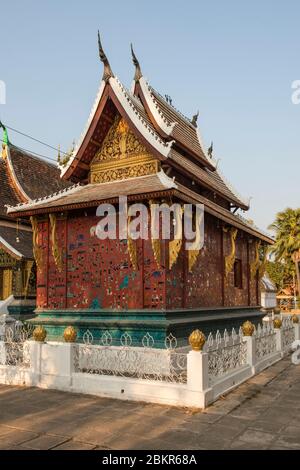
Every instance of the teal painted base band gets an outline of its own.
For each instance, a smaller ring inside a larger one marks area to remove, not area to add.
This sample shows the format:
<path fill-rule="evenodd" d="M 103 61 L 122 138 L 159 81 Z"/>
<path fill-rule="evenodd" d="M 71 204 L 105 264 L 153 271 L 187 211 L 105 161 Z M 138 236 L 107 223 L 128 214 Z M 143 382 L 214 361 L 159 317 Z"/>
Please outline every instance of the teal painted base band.
<path fill-rule="evenodd" d="M 264 314 L 260 311 L 260 307 L 242 307 L 238 308 L 213 309 L 151 310 L 121 310 L 115 311 L 107 309 L 79 309 L 57 310 L 36 310 L 36 317 L 29 322 L 38 325 L 42 325 L 47 329 L 47 340 L 62 339 L 64 330 L 67 326 L 72 325 L 78 330 L 78 341 L 82 341 L 84 333 L 88 330 L 92 333 L 95 342 L 99 342 L 104 332 L 108 331 L 113 339 L 113 344 L 120 344 L 121 337 L 125 332 L 131 336 L 133 346 L 142 346 L 142 339 L 148 333 L 153 337 L 155 342 L 154 347 L 165 348 L 165 339 L 170 333 L 177 338 L 178 346 L 188 346 L 187 338 L 194 329 L 199 328 L 207 335 L 211 331 L 216 332 L 217 328 L 221 331 L 227 328 L 229 333 L 233 327 L 238 329 L 241 324 L 248 319 L 257 324 L 261 320 Z"/>
<path fill-rule="evenodd" d="M 12 306 L 8 306 L 8 310 L 9 314 L 10 315 L 17 320 L 21 321 L 25 321 L 33 318 L 36 317 L 35 310 L 35 306 L 10 305 Z"/>

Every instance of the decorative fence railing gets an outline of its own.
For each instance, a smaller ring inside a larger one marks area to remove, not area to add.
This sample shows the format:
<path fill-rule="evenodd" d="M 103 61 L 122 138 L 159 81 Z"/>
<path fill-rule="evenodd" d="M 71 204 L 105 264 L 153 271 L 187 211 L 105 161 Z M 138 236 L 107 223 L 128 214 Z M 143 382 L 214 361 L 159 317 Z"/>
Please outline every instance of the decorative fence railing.
<path fill-rule="evenodd" d="M 212 384 L 219 377 L 244 366 L 247 360 L 247 346 L 243 339 L 243 334 L 241 328 L 237 334 L 234 328 L 233 328 L 230 336 L 225 328 L 223 335 L 222 336 L 218 330 L 214 338 L 212 333 L 209 334 L 205 349 L 208 354 L 208 367 L 209 383 Z"/>
<path fill-rule="evenodd" d="M 142 379 L 180 383 L 186 382 L 187 362 L 187 353 L 181 353 L 176 350 L 177 344 L 176 338 L 171 334 L 165 339 L 165 349 L 158 349 L 154 347 L 155 343 L 154 338 L 148 333 L 142 338 L 141 347 L 132 347 L 132 338 L 127 332 L 120 336 L 120 345 L 116 346 L 112 344 L 112 337 L 108 331 L 104 332 L 100 339 L 99 344 L 94 344 L 94 337 L 88 329 L 83 335 L 83 343 L 78 343 L 77 353 L 75 357 L 75 370 L 84 373 L 104 375 L 109 375 Z"/>
<path fill-rule="evenodd" d="M 27 341 L 32 337 L 33 329 L 29 326 L 23 325 L 19 322 L 12 327 L 7 327 L 3 333 L 2 340 L 0 343 L 0 364 L 5 365 L 15 366 L 30 367 L 29 345 Z"/>
<path fill-rule="evenodd" d="M 286 317 L 288 318 L 283 318 L 282 323 L 282 348 L 284 352 L 284 353 L 289 351 L 291 345 L 295 339 L 295 331 L 292 319 L 291 317 Z"/>
<path fill-rule="evenodd" d="M 201 331 L 195 330 L 189 337 L 190 348 L 178 348 L 176 338 L 170 334 L 165 340 L 165 348 L 158 348 L 152 335 L 148 333 L 143 336 L 138 346 L 132 346 L 132 338 L 128 333 L 124 333 L 116 345 L 108 331 L 95 341 L 92 332 L 87 330 L 77 344 L 76 339 L 76 331 L 71 327 L 66 328 L 64 335 L 64 342 L 46 342 L 46 332 L 41 326 L 32 331 L 19 325 L 7 329 L 0 342 L 0 383 L 26 384 L 135 400 L 141 400 L 187 406 L 204 407 L 231 389 L 280 359 L 290 351 L 295 340 L 300 340 L 300 325 L 296 316 L 282 319 L 277 318 L 256 328 L 251 322 L 245 322 L 238 332 L 234 329 L 229 333 L 225 330 L 222 334 L 218 331 L 206 338 Z"/>
<path fill-rule="evenodd" d="M 261 327 L 260 323 L 254 333 L 255 339 L 255 357 L 257 362 L 268 356 L 276 353 L 276 333 L 273 324 L 269 322 L 265 324 Z M 291 343 L 292 345 L 292 340 Z"/>

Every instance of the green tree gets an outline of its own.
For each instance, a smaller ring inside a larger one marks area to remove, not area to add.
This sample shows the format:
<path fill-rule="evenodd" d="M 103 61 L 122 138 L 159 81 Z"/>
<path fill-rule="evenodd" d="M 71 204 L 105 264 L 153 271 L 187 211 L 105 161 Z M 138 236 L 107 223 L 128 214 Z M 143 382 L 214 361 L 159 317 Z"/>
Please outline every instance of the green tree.
<path fill-rule="evenodd" d="M 300 209 L 295 209 L 287 208 L 286 210 L 278 213 L 274 222 L 268 227 L 275 232 L 276 238 L 275 242 L 270 251 L 275 254 L 275 262 L 282 262 L 291 273 L 297 277 L 297 282 L 298 292 L 300 295 L 300 280 L 299 265 L 300 243 Z"/>
<path fill-rule="evenodd" d="M 266 266 L 266 271 L 272 281 L 276 286 L 277 290 L 279 291 L 284 288 L 291 286 L 293 283 L 293 277 L 294 267 L 293 263 L 289 263 L 289 264 L 281 262 L 275 261 L 267 261 Z"/>

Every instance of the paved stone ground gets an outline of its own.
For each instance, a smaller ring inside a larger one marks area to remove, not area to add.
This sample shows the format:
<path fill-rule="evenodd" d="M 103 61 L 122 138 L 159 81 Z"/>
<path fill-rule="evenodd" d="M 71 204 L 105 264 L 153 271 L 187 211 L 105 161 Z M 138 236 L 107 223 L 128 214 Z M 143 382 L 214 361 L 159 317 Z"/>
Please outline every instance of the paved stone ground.
<path fill-rule="evenodd" d="M 203 412 L 142 403 L 120 401 L 111 399 L 47 390 L 9 386 L 0 386 L 0 449 L 137 449 L 155 450 L 222 449 L 300 449 L 300 368 L 291 364 L 290 358 L 286 358 L 240 386 Z"/>

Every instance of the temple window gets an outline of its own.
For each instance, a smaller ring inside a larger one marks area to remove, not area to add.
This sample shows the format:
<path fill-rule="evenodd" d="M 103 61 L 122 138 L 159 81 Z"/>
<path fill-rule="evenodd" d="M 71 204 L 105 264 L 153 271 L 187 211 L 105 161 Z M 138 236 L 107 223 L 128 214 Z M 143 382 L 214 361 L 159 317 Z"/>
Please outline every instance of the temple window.
<path fill-rule="evenodd" d="M 242 275 L 242 262 L 240 259 L 236 259 L 234 263 L 234 287 L 241 289 L 243 288 Z"/>

